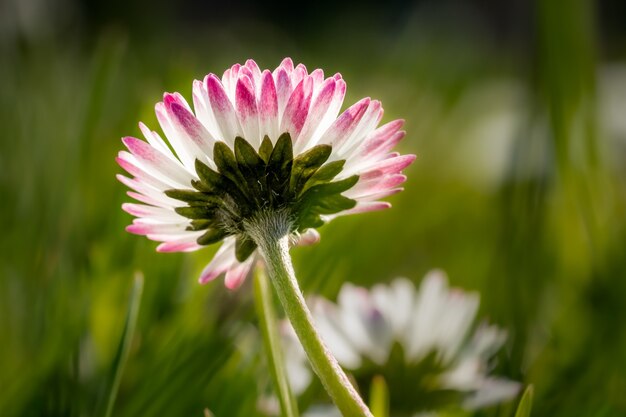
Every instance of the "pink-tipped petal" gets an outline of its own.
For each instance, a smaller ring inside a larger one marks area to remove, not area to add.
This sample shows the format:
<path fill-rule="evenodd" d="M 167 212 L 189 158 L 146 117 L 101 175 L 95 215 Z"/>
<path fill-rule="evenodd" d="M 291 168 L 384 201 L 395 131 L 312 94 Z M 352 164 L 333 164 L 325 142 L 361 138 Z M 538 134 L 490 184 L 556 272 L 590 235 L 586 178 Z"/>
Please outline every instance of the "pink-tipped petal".
<path fill-rule="evenodd" d="M 175 160 L 175 158 L 171 151 L 160 136 L 155 132 L 150 130 L 143 122 L 139 122 L 139 127 L 149 144 L 157 149 L 170 158 Z"/>
<path fill-rule="evenodd" d="M 204 284 L 218 277 L 225 272 L 237 262 L 234 249 L 235 243 L 235 238 L 231 237 L 225 239 L 222 245 L 209 264 L 205 267 L 200 276 L 199 281 L 200 284 Z"/>
<path fill-rule="evenodd" d="M 416 159 L 416 155 L 409 154 L 407 155 L 399 155 L 369 164 L 368 164 L 360 170 L 361 177 L 369 178 L 373 175 L 390 174 L 398 173 L 411 164 Z M 352 174 L 349 169 L 344 175 Z"/>
<path fill-rule="evenodd" d="M 286 106 L 289 99 L 292 94 L 292 86 L 290 78 L 284 68 L 279 68 L 274 76 L 275 81 L 277 98 L 278 106 L 278 111 L 279 121 L 282 117 Z M 275 137 L 271 139 L 276 140 Z"/>
<path fill-rule="evenodd" d="M 259 133 L 259 120 L 256 99 L 252 82 L 248 76 L 242 75 L 239 79 L 236 86 L 236 93 L 235 100 L 238 117 L 243 130 L 244 138 L 255 147 L 260 146 Z"/>
<path fill-rule="evenodd" d="M 202 81 L 198 80 L 194 80 L 192 86 L 192 98 L 195 116 L 204 124 L 207 129 L 209 129 L 209 119 L 207 111 L 209 103 L 208 102 L 208 94 L 207 94 Z"/>
<path fill-rule="evenodd" d="M 259 67 L 256 62 L 252 59 L 248 59 L 245 64 L 245 68 L 249 71 L 252 77 L 252 81 L 254 85 L 259 85 L 259 84 L 261 77 L 261 71 Z"/>
<path fill-rule="evenodd" d="M 165 177 L 185 187 L 188 185 L 193 177 L 178 164 L 147 143 L 138 139 L 131 137 L 126 137 L 121 140 L 129 150 L 149 173 L 160 178 Z"/>
<path fill-rule="evenodd" d="M 294 67 L 292 59 L 288 57 L 285 57 L 281 62 L 279 66 L 276 70 L 283 69 L 288 73 L 290 73 L 293 71 Z"/>
<path fill-rule="evenodd" d="M 398 131 L 393 134 L 385 140 L 381 141 L 380 145 L 376 148 L 371 149 L 370 153 L 364 153 L 360 155 L 363 159 L 380 157 L 385 155 L 394 147 L 405 137 L 406 133 L 405 131 Z"/>
<path fill-rule="evenodd" d="M 342 159 L 352 159 L 354 151 L 358 146 L 362 144 L 364 138 L 372 131 L 379 122 L 382 116 L 383 111 L 381 104 L 378 100 L 371 100 L 357 127 L 346 137 L 336 151 L 338 156 Z"/>
<path fill-rule="evenodd" d="M 188 166 L 192 162 L 192 157 L 180 139 L 175 131 L 171 121 L 167 112 L 166 105 L 162 102 L 158 102 L 155 106 L 155 113 L 160 126 L 175 152 L 177 159 L 181 161 L 183 165 Z"/>
<path fill-rule="evenodd" d="M 234 101 L 235 89 L 237 80 L 239 76 L 241 65 L 237 63 L 230 68 L 225 71 L 222 77 L 221 81 L 225 91 L 232 103 Z M 210 77 L 213 74 L 209 74 Z"/>
<path fill-rule="evenodd" d="M 133 222 L 133 224 L 127 226 L 125 230 L 131 233 L 140 235 L 157 234 L 164 234 L 179 235 L 184 233 L 187 226 L 188 226 L 189 222 L 173 223 L 149 224 L 141 223 L 137 223 Z"/>
<path fill-rule="evenodd" d="M 296 86 L 297 85 L 308 75 L 308 72 L 304 64 L 298 64 L 291 73 L 290 76 L 292 85 Z"/>
<path fill-rule="evenodd" d="M 299 142 L 297 145 L 300 152 L 318 144 L 323 135 L 329 130 L 329 128 L 336 120 L 344 100 L 346 89 L 346 83 L 339 77 L 336 76 L 332 78 L 335 80 L 335 89 L 331 101 L 328 105 L 328 109 L 311 136 L 306 143 Z"/>
<path fill-rule="evenodd" d="M 360 148 L 360 154 L 366 156 L 374 154 L 383 153 L 387 152 L 395 146 L 404 135 L 404 131 L 398 138 L 399 131 L 402 127 L 405 120 L 399 119 L 388 123 L 374 130 L 363 142 Z"/>
<path fill-rule="evenodd" d="M 336 79 L 328 78 L 321 87 L 311 106 L 306 122 L 300 134 L 296 147 L 296 154 L 307 148 L 312 138 L 316 131 L 320 130 L 322 120 L 329 110 L 335 93 L 336 85 Z"/>
<path fill-rule="evenodd" d="M 353 198 L 357 197 L 359 192 L 360 193 L 363 191 L 369 191 L 384 190 L 398 186 L 406 181 L 406 175 L 398 174 L 392 174 L 384 177 L 376 178 L 370 181 L 359 181 L 359 183 L 347 191 L 346 192 L 346 196 L 351 192 L 355 193 Z"/>
<path fill-rule="evenodd" d="M 155 203 L 150 202 L 149 204 L 167 208 L 169 208 L 180 205 L 179 201 L 169 198 L 160 190 L 154 189 L 143 182 L 136 179 L 131 179 L 117 173 L 116 178 L 125 185 L 148 198 Z"/>
<path fill-rule="evenodd" d="M 232 145 L 235 137 L 241 135 L 241 130 L 237 118 L 235 110 L 222 85 L 217 77 L 211 74 L 207 79 L 207 90 L 213 113 L 221 134 L 217 139 L 221 140 Z"/>
<path fill-rule="evenodd" d="M 369 193 L 367 193 L 358 197 L 359 201 L 373 201 L 385 198 L 396 194 L 404 190 L 401 186 L 400 188 L 387 189 L 385 190 Z"/>
<path fill-rule="evenodd" d="M 316 229 L 310 228 L 300 235 L 297 244 L 300 246 L 308 246 L 316 244 L 320 241 L 320 236 L 319 231 L 318 233 Z"/>
<path fill-rule="evenodd" d="M 131 191 L 127 191 L 127 195 L 132 198 L 140 202 L 150 205 L 158 207 L 167 208 L 171 208 L 171 206 L 165 204 L 159 200 L 147 195 Z"/>
<path fill-rule="evenodd" d="M 215 140 L 199 120 L 195 117 L 191 111 L 187 109 L 179 103 L 175 102 L 167 106 L 170 114 L 170 118 L 173 122 L 173 125 L 177 132 L 187 140 L 192 142 L 199 151 L 194 152 L 193 157 L 202 161 L 206 161 L 206 156 L 212 154 L 213 147 Z"/>
<path fill-rule="evenodd" d="M 149 174 L 144 170 L 140 168 L 135 164 L 130 161 L 130 159 L 134 159 L 133 155 L 125 151 L 120 151 L 118 157 L 116 157 L 116 161 L 118 165 L 130 174 L 134 176 L 139 180 L 154 188 L 158 190 L 163 190 L 171 188 L 171 186 Z"/>
<path fill-rule="evenodd" d="M 318 68 L 311 72 L 310 76 L 313 80 L 314 86 L 314 91 L 315 91 L 321 86 L 324 81 L 324 74 L 323 70 Z"/>
<path fill-rule="evenodd" d="M 166 106 L 170 106 L 171 104 L 176 103 L 182 106 L 187 110 L 192 113 L 192 110 L 186 100 L 180 93 L 176 92 L 172 93 L 168 93 L 166 92 L 163 96 L 163 102 L 164 102 Z"/>
<path fill-rule="evenodd" d="M 149 217 L 160 218 L 166 221 L 176 221 L 180 222 L 186 219 L 173 211 L 165 208 L 152 206 L 148 205 L 131 203 L 122 203 L 122 209 L 128 213 L 135 216 L 140 217 Z"/>
<path fill-rule="evenodd" d="M 365 201 L 363 202 L 358 202 L 356 206 L 353 208 L 340 213 L 341 215 L 356 214 L 383 210 L 391 208 L 392 206 L 389 202 L 373 201 Z"/>
<path fill-rule="evenodd" d="M 307 77 L 300 82 L 294 90 L 286 106 L 281 123 L 281 131 L 290 133 L 293 141 L 296 142 L 299 135 L 306 121 L 309 111 L 313 89 L 313 81 Z"/>
<path fill-rule="evenodd" d="M 163 101 L 155 104 L 155 112 L 160 125 L 168 140 L 172 146 L 178 158 L 189 171 L 193 171 L 194 162 L 196 157 L 203 154 L 196 144 L 188 139 L 186 135 L 182 134 L 170 110 L 172 105 L 176 103 L 190 112 L 192 111 L 183 97 L 177 93 L 165 93 Z"/>
<path fill-rule="evenodd" d="M 266 69 L 261 76 L 261 88 L 258 107 L 259 107 L 259 111 L 260 137 L 267 135 L 274 140 L 278 137 L 278 102 L 276 88 L 272 74 Z"/>
<path fill-rule="evenodd" d="M 253 74 L 251 70 L 244 66 L 240 69 L 239 76 L 235 88 L 235 101 L 236 103 L 237 85 L 237 84 L 241 78 L 247 78 L 249 81 L 250 86 L 251 84 L 251 90 L 253 94 L 254 95 L 256 91 L 256 81 Z"/>
<path fill-rule="evenodd" d="M 178 252 L 189 252 L 197 250 L 203 247 L 194 241 L 171 241 L 169 242 L 164 242 L 157 246 L 157 252 L 165 253 Z"/>
<path fill-rule="evenodd" d="M 405 175 L 399 174 L 395 174 L 367 181 L 359 182 L 358 184 L 344 193 L 345 196 L 354 199 L 358 199 L 365 196 L 382 191 L 394 188 L 405 182 L 407 178 Z"/>
<path fill-rule="evenodd" d="M 235 290 L 239 288 L 245 280 L 251 269 L 255 258 L 252 254 L 246 261 L 242 263 L 238 263 L 227 271 L 225 277 L 225 286 L 230 290 Z"/>
<path fill-rule="evenodd" d="M 330 144 L 334 149 L 338 149 L 350 136 L 358 126 L 366 111 L 369 106 L 370 100 L 369 98 L 364 98 L 350 107 L 341 114 L 323 135 L 319 142 L 325 144 Z"/>

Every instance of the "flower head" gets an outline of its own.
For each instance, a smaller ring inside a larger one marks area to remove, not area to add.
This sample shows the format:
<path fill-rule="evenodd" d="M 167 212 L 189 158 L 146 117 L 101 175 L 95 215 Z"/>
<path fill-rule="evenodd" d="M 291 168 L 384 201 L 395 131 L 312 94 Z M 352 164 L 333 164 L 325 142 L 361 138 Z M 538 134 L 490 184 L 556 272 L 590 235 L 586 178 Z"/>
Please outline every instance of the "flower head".
<path fill-rule="evenodd" d="M 486 406 L 511 398 L 519 392 L 520 383 L 490 376 L 492 358 L 506 341 L 506 333 L 497 327 L 483 323 L 472 332 L 479 303 L 478 294 L 448 288 L 446 276 L 440 270 L 428 273 L 417 291 L 409 280 L 398 278 L 389 285 L 376 285 L 370 290 L 347 283 L 342 286 L 336 304 L 319 297 L 310 300 L 315 321 L 324 340 L 341 365 L 352 372 L 359 383 L 368 384 L 372 376 L 380 374 L 387 378 L 392 394 L 391 403 L 411 412 L 458 404 L 470 409 Z M 287 368 L 294 392 L 299 393 L 306 389 L 310 379 L 298 364 L 306 364 L 306 358 L 287 322 L 283 322 L 282 334 L 288 364 Z"/>
<path fill-rule="evenodd" d="M 389 208 L 390 204 L 378 200 L 402 190 L 398 187 L 407 178 L 400 172 L 414 160 L 414 155 L 401 155 L 390 151 L 403 137 L 402 120 L 396 120 L 378 127 L 384 112 L 379 101 L 363 98 L 338 116 L 347 87 L 340 74 L 325 78 L 321 68 L 308 72 L 303 64 L 295 65 L 287 58 L 273 71 L 261 71 L 253 60 L 227 69 L 221 79 L 212 73 L 193 84 L 193 111 L 182 95 L 165 93 L 163 101 L 156 104 L 156 115 L 168 142 L 140 122 L 140 127 L 146 141 L 127 136 L 122 140 L 130 152 L 121 151 L 116 161 L 134 178 L 117 177 L 132 190 L 127 194 L 144 204 L 126 203 L 122 208 L 137 217 L 126 230 L 162 242 L 156 249 L 161 252 L 192 251 L 223 240 L 222 246 L 200 276 L 200 282 L 205 283 L 225 273 L 227 287 L 236 288 L 242 283 L 253 263 L 256 246 L 249 234 L 247 224 L 266 213 L 280 213 L 289 219 L 289 231 L 299 243 L 315 242 L 319 237 L 316 228 L 337 216 Z"/>

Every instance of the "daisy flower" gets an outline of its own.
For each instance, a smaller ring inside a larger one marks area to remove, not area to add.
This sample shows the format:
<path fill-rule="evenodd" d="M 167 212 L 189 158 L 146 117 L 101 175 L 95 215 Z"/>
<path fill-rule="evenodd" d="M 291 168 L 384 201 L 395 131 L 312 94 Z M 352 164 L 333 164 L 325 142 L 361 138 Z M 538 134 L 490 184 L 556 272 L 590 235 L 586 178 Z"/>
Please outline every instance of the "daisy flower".
<path fill-rule="evenodd" d="M 401 190 L 400 185 L 407 179 L 401 173 L 416 157 L 392 152 L 392 148 L 403 138 L 402 120 L 394 120 L 379 127 L 384 111 L 379 101 L 365 97 L 339 114 L 346 90 L 346 84 L 339 73 L 326 78 L 320 68 L 309 73 L 303 64 L 295 65 L 287 58 L 275 69 L 262 71 L 253 60 L 233 65 L 220 77 L 212 73 L 193 83 L 193 109 L 180 93 L 167 93 L 155 107 L 157 118 L 165 138 L 143 124 L 139 124 L 145 140 L 129 137 L 122 138 L 128 150 L 119 153 L 117 162 L 131 177 L 119 175 L 118 179 L 131 189 L 128 194 L 140 203 L 125 203 L 122 208 L 136 218 L 126 230 L 160 242 L 156 249 L 161 252 L 194 251 L 211 244 L 223 242 L 213 259 L 201 273 L 200 282 L 205 283 L 225 273 L 225 285 L 231 289 L 239 288 L 253 264 L 258 247 L 246 226 L 264 213 L 280 213 L 289 220 L 289 232 L 294 243 L 312 243 L 319 239 L 317 228 L 337 216 L 389 208 L 390 204 L 379 200 Z"/>
<path fill-rule="evenodd" d="M 494 326 L 483 323 L 475 328 L 474 324 L 479 304 L 478 294 L 448 288 L 447 279 L 442 271 L 431 271 L 423 280 L 418 291 L 408 279 L 398 278 L 389 285 L 376 285 L 370 290 L 347 283 L 342 286 L 336 304 L 320 297 L 309 299 L 315 322 L 323 339 L 343 368 L 351 371 L 363 389 L 375 374 L 385 375 L 392 393 L 391 404 L 410 412 L 425 411 L 443 406 L 459 405 L 467 409 L 476 409 L 511 399 L 518 394 L 521 384 L 506 379 L 490 376 L 493 357 L 506 341 L 506 332 Z M 284 322 L 281 330 L 289 378 L 295 393 L 300 394 L 308 387 L 311 377 L 305 371 L 306 357 L 288 323 Z"/>

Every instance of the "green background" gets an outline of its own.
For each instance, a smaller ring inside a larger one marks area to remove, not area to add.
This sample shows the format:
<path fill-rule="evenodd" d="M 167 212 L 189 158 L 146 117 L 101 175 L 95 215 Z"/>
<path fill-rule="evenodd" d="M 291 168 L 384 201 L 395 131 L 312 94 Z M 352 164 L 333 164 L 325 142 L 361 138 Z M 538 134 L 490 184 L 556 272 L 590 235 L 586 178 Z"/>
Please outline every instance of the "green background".
<path fill-rule="evenodd" d="M 192 80 L 253 57 L 262 68 L 275 68 L 285 55 L 330 74 L 341 72 L 348 83 L 346 106 L 366 95 L 383 100 L 386 121 L 405 118 L 407 135 L 397 150 L 419 155 L 407 172 L 406 191 L 390 198 L 392 210 L 341 218 L 322 228 L 319 245 L 292 250 L 296 271 L 304 291 L 334 297 L 345 280 L 368 286 L 403 275 L 418 283 L 429 268 L 445 268 L 453 285 L 481 292 L 480 316 L 509 330 L 508 343 L 498 359 L 497 373 L 535 386 L 534 416 L 617 416 L 626 414 L 626 169 L 626 11 L 620 1 L 597 4 L 589 0 L 517 2 L 473 1 L 362 3 L 258 4 L 245 0 L 211 5 L 194 0 L 179 3 L 6 0 L 0 7 L 0 311 L 0 416 L 101 416 L 104 410 L 135 271 L 145 274 L 145 286 L 137 327 L 113 416 L 200 416 L 207 406 L 218 416 L 255 416 L 257 394 L 269 383 L 259 347 L 250 280 L 237 292 L 226 291 L 221 279 L 201 287 L 196 277 L 215 251 L 214 247 L 191 254 L 156 254 L 154 243 L 123 231 L 132 218 L 119 208 L 128 198 L 114 176 L 122 171 L 114 161 L 124 135 L 139 136 L 138 120 L 157 128 L 153 107 L 164 91 L 179 91 L 190 100 Z M 485 416 L 511 416 L 510 404 L 476 413 Z"/>

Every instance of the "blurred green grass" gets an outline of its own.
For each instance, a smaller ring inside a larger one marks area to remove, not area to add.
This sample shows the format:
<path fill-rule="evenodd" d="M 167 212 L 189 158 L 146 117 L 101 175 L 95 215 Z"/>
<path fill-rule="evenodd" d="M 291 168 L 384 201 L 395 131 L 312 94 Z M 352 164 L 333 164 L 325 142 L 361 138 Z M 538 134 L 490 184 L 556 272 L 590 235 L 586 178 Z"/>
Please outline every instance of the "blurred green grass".
<path fill-rule="evenodd" d="M 191 81 L 252 56 L 263 67 L 273 67 L 286 55 L 329 73 L 341 71 L 348 83 L 347 104 L 367 95 L 383 100 L 387 120 L 405 117 L 408 134 L 399 150 L 419 154 L 409 171 L 405 192 L 391 198 L 393 210 L 339 219 L 323 228 L 320 245 L 294 249 L 296 271 L 305 291 L 333 297 L 345 280 L 368 286 L 401 274 L 417 281 L 433 266 L 447 270 L 454 285 L 481 291 L 481 314 L 509 329 L 510 339 L 497 367 L 502 374 L 536 386 L 532 416 L 614 416 L 626 414 L 626 334 L 622 323 L 626 313 L 626 242 L 624 153 L 597 116 L 604 92 L 597 90 L 598 60 L 591 2 L 576 0 L 567 9 L 537 1 L 534 54 L 499 48 L 478 30 L 463 33 L 445 30 L 418 15 L 393 34 L 381 34 L 379 29 L 347 38 L 331 28 L 301 44 L 266 26 L 247 22 L 234 30 L 214 29 L 184 40 L 171 34 L 138 38 L 115 24 L 89 38 L 70 42 L 64 36 L 3 42 L 0 51 L 0 182 L 2 234 L 0 238 L 0 414 L 4 416 L 99 416 L 104 410 L 114 357 L 121 334 L 134 271 L 142 270 L 146 279 L 138 325 L 113 416 L 198 415 L 208 406 L 216 416 L 256 416 L 256 398 L 269 381 L 255 338 L 255 318 L 249 282 L 236 294 L 225 289 L 220 281 L 199 287 L 195 279 L 216 248 L 189 254 L 156 254 L 153 243 L 123 232 L 131 217 L 119 209 L 128 198 L 114 176 L 119 170 L 114 161 L 122 135 L 139 135 L 138 120 L 157 128 L 152 106 L 166 89 L 190 97 Z M 476 412 L 480 416 L 511 416 L 510 406 Z"/>

